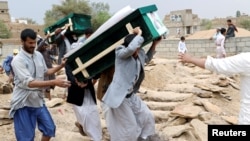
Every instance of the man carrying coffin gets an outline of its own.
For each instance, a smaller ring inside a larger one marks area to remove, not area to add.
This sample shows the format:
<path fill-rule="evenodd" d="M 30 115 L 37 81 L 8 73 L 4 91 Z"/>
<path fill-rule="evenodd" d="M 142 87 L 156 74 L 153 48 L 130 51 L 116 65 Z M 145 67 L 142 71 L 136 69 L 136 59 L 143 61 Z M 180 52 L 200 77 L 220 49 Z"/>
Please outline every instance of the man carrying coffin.
<path fill-rule="evenodd" d="M 122 141 L 153 140 L 159 140 L 155 134 L 155 121 L 153 115 L 147 106 L 136 93 L 139 89 L 145 75 L 144 70 L 144 63 L 148 63 L 152 59 L 155 52 L 155 48 L 161 39 L 153 41 L 152 45 L 146 55 L 141 46 L 145 39 L 141 36 L 142 32 L 140 28 L 136 27 L 133 31 L 133 33 L 126 36 L 123 44 L 117 47 L 115 51 L 116 56 L 115 61 L 115 69 L 113 79 L 106 92 L 103 98 L 103 107 L 104 115 L 109 133 L 110 133 L 111 141 Z"/>

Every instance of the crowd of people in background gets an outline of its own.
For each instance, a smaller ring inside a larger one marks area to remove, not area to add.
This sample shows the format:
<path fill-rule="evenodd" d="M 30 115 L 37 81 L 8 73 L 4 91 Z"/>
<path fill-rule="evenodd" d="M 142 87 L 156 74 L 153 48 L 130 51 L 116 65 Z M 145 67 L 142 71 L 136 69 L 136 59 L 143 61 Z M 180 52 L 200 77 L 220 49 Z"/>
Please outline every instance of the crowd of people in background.
<path fill-rule="evenodd" d="M 236 26 L 232 23 L 231 19 L 228 19 L 227 22 L 227 26 L 229 27 L 225 28 L 221 27 L 217 27 L 216 30 L 215 34 L 208 39 L 213 40 L 214 40 L 216 53 L 216 58 L 225 58 L 226 56 L 225 44 L 226 40 L 230 38 L 231 37 L 235 37 L 235 32 L 238 32 L 238 30 Z M 178 52 L 181 53 L 185 53 L 187 52 L 187 48 L 185 42 L 185 37 L 183 36 L 181 36 L 178 45 Z"/>

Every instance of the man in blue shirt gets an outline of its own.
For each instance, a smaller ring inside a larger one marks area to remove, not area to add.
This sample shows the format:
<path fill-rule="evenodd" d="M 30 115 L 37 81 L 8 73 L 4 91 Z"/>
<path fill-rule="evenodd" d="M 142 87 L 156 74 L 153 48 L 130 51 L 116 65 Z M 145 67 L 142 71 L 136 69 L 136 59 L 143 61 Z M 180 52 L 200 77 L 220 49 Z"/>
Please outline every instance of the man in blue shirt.
<path fill-rule="evenodd" d="M 69 87 L 71 82 L 60 79 L 57 79 L 44 81 L 44 76 L 52 74 L 58 71 L 65 66 L 65 59 L 59 66 L 52 68 L 48 69 L 41 53 L 35 50 L 36 44 L 36 33 L 31 29 L 24 29 L 21 34 L 22 47 L 18 55 L 14 57 L 11 64 L 14 74 L 14 81 L 15 85 L 12 96 L 11 103 L 10 117 L 14 119 L 15 134 L 18 141 L 30 141 L 34 140 L 35 134 L 35 129 L 37 124 L 39 130 L 43 133 L 42 141 L 49 141 L 51 137 L 55 137 L 55 126 L 51 116 L 44 102 L 44 94 L 42 90 L 46 87 L 50 86 Z"/>

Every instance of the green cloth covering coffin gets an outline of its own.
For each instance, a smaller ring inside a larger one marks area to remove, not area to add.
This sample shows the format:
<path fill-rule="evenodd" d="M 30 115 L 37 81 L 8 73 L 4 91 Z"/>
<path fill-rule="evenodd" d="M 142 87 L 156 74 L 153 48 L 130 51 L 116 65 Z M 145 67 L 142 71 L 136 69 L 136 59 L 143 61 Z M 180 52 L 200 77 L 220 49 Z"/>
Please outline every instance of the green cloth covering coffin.
<path fill-rule="evenodd" d="M 142 46 L 144 46 L 163 35 L 163 34 L 167 32 L 167 28 L 164 26 L 156 12 L 157 10 L 156 5 L 152 5 L 143 7 L 133 10 L 131 10 L 128 6 L 119 11 L 106 22 L 85 41 L 84 44 L 72 50 L 64 56 L 68 58 L 67 63 L 71 68 L 74 75 L 79 81 L 83 81 L 96 75 L 100 73 L 106 69 L 114 65 L 115 57 L 115 48 L 123 43 L 125 36 L 131 33 L 132 29 L 138 26 L 142 29 L 142 35 L 144 38 L 144 42 Z"/>
<path fill-rule="evenodd" d="M 45 35 L 49 34 L 53 35 L 49 38 L 49 43 L 51 43 L 53 42 L 55 37 L 54 35 L 54 31 L 58 28 L 64 28 L 65 24 L 72 24 L 67 31 L 77 35 L 78 36 L 84 34 L 84 32 L 87 28 L 91 27 L 91 16 L 87 15 L 74 13 L 70 13 L 65 17 L 59 20 L 54 24 L 44 29 Z"/>

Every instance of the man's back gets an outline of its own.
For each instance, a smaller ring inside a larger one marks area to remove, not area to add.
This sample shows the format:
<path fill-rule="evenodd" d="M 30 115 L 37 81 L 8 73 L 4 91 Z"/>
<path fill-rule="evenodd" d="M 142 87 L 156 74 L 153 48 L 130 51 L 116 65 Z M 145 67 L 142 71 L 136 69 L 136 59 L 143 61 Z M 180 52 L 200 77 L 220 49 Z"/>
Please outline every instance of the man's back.
<path fill-rule="evenodd" d="M 224 45 L 225 36 L 224 36 L 221 34 L 219 34 L 216 39 L 216 45 L 219 46 Z"/>
<path fill-rule="evenodd" d="M 235 27 L 232 25 L 230 25 L 227 30 L 226 35 L 227 39 L 229 37 L 235 37 Z"/>

